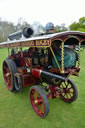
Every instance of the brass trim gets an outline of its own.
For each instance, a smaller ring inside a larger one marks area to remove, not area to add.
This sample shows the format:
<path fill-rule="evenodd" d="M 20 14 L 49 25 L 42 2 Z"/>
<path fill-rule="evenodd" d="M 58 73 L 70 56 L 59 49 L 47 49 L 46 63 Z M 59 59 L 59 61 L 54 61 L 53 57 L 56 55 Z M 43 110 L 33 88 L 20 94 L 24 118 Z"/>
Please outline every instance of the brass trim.
<path fill-rule="evenodd" d="M 80 69 L 80 50 L 81 42 L 79 42 L 79 46 L 78 55 L 78 66 Z"/>
<path fill-rule="evenodd" d="M 72 36 L 70 35 L 64 40 L 63 41 L 65 42 L 69 39 L 73 38 L 79 41 L 81 40 L 76 36 Z"/>
<path fill-rule="evenodd" d="M 55 39 L 51 39 L 52 41 L 52 43 L 57 40 L 58 40 L 62 42 L 64 40 L 57 38 Z"/>
<path fill-rule="evenodd" d="M 62 42 L 61 45 L 61 60 L 62 70 L 61 68 L 63 74 L 64 72 L 64 42 Z"/>
<path fill-rule="evenodd" d="M 52 47 L 50 47 L 50 49 L 54 58 L 57 65 L 61 73 L 61 69 L 58 62 L 54 53 Z"/>

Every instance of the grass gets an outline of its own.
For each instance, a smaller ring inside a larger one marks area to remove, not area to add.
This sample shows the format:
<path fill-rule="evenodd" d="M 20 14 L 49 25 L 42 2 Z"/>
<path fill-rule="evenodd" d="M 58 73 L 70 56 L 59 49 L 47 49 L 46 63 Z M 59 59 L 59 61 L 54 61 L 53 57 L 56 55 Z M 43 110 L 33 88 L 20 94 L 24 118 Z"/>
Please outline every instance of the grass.
<path fill-rule="evenodd" d="M 34 112 L 30 103 L 29 98 L 29 89 L 30 87 L 25 88 L 23 94 L 14 94 L 10 92 L 9 92 L 4 83 L 4 82 L 2 74 L 2 64 L 3 60 L 7 57 L 7 49 L 0 49 L 0 128 L 85 128 L 85 58 L 85 52 L 81 52 L 81 57 L 82 61 L 81 62 L 81 67 L 80 76 L 78 77 L 72 77 L 72 79 L 77 86 L 78 90 L 78 99 L 74 102 L 72 104 L 68 104 L 62 101 L 59 97 L 56 99 L 50 99 L 49 101 L 50 111 L 47 117 L 44 119 L 39 118 Z"/>

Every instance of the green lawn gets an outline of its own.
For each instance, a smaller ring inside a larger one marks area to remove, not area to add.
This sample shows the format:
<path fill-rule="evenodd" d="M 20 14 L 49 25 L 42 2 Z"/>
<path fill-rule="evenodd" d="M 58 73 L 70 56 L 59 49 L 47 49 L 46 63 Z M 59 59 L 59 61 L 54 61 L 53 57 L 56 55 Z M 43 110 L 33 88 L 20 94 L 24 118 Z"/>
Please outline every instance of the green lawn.
<path fill-rule="evenodd" d="M 74 102 L 72 104 L 68 104 L 62 101 L 59 97 L 56 99 L 50 99 L 49 101 L 50 111 L 48 115 L 45 119 L 42 119 L 35 114 L 30 103 L 29 98 L 29 87 L 25 88 L 23 94 L 14 94 L 10 92 L 9 92 L 4 83 L 3 77 L 2 74 L 2 63 L 5 58 L 6 58 L 7 54 L 7 49 L 0 49 L 0 128 L 85 128 L 85 58 L 85 52 L 81 52 L 81 67 L 80 76 L 78 77 L 72 77 L 72 79 L 77 86 L 78 90 L 78 99 Z"/>

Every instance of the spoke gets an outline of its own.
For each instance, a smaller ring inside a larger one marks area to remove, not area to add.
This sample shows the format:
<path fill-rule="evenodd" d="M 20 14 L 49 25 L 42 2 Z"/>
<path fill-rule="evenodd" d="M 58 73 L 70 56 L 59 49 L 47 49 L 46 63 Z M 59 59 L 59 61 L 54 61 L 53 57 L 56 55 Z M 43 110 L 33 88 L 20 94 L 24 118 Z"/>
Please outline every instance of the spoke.
<path fill-rule="evenodd" d="M 44 105 L 42 104 L 40 104 L 40 112 L 43 112 L 44 114 Z"/>
<path fill-rule="evenodd" d="M 65 83 L 66 89 L 68 87 L 69 83 Z"/>
<path fill-rule="evenodd" d="M 9 72 L 4 75 L 7 77 L 11 76 L 11 72 Z"/>
<path fill-rule="evenodd" d="M 69 98 L 67 93 L 66 96 L 68 98 Z"/>
<path fill-rule="evenodd" d="M 35 97 L 33 98 L 37 99 L 38 95 L 37 91 L 35 91 Z"/>
<path fill-rule="evenodd" d="M 8 80 L 8 84 L 9 86 L 11 82 L 9 78 Z"/>
<path fill-rule="evenodd" d="M 60 87 L 63 88 L 64 88 L 63 85 L 62 83 Z"/>
<path fill-rule="evenodd" d="M 9 69 L 5 66 L 2 67 L 6 70 Z"/>
<path fill-rule="evenodd" d="M 72 89 L 72 87 L 68 88 L 71 89 Z"/>
<path fill-rule="evenodd" d="M 69 93 L 73 93 L 75 91 L 72 89 L 73 88 L 69 89 Z"/>
<path fill-rule="evenodd" d="M 65 92 L 63 96 L 65 97 L 66 93 Z"/>
<path fill-rule="evenodd" d="M 70 90 L 72 87 L 72 85 L 70 83 L 68 87 Z"/>
<path fill-rule="evenodd" d="M 38 99 L 39 104 L 43 103 L 43 100 L 40 96 Z"/>
<path fill-rule="evenodd" d="M 3 76 L 7 79 L 9 78 L 5 75 Z"/>
<path fill-rule="evenodd" d="M 34 103 L 35 108 L 38 109 L 39 112 L 39 105 Z"/>
<path fill-rule="evenodd" d="M 68 92 L 73 94 L 73 92 L 70 91 Z"/>
<path fill-rule="evenodd" d="M 60 88 L 60 92 L 63 93 L 64 93 L 64 89 L 62 88 Z"/>
<path fill-rule="evenodd" d="M 5 67 L 3 68 L 7 71 L 5 72 L 10 72 L 9 68 L 8 67 Z"/>
<path fill-rule="evenodd" d="M 71 99 L 71 97 L 72 97 L 70 93 L 68 93 Z"/>

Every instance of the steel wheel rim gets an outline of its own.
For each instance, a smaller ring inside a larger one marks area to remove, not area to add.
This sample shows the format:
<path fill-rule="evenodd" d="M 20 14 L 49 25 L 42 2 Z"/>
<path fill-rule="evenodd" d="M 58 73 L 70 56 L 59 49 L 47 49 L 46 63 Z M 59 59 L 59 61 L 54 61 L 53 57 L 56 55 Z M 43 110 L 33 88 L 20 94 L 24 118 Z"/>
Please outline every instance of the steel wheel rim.
<path fill-rule="evenodd" d="M 62 82 L 60 86 L 60 89 L 62 93 L 60 95 L 64 101 L 70 102 L 74 97 L 75 93 L 74 87 L 73 87 L 71 83 L 67 81 L 68 82 Z"/>
<path fill-rule="evenodd" d="M 9 68 L 7 63 L 5 61 L 3 64 L 3 76 L 7 87 L 10 91 L 12 88 L 12 83 L 11 72 Z"/>
<path fill-rule="evenodd" d="M 42 97 L 36 89 L 32 89 L 30 93 L 30 99 L 33 109 L 37 114 L 38 115 L 42 117 L 44 115 L 45 111 L 45 105 Z"/>

